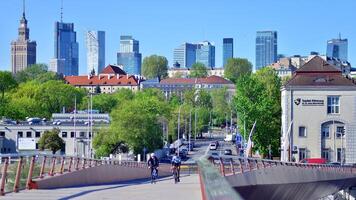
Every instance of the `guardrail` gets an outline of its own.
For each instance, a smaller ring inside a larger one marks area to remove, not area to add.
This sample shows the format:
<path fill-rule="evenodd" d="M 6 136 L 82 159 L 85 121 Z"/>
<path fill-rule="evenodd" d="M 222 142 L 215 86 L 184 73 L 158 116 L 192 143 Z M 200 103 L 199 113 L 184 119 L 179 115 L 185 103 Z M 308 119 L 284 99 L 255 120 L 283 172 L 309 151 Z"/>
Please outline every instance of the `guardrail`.
<path fill-rule="evenodd" d="M 356 174 L 356 166 L 351 166 L 345 165 L 341 166 L 328 164 L 310 164 L 304 163 L 286 162 L 274 160 L 270 160 L 254 158 L 234 157 L 236 158 L 230 157 L 226 158 L 220 157 L 218 160 L 211 157 L 207 159 L 209 159 L 214 166 L 219 168 L 220 173 L 224 176 L 233 175 L 235 174 L 247 172 L 264 168 L 268 168 L 278 166 L 282 166 L 295 167 L 309 169 L 316 169 L 335 172 L 344 173 Z"/>
<path fill-rule="evenodd" d="M 145 162 L 111 160 L 103 160 L 87 158 L 68 156 L 41 154 L 4 154 L 0 156 L 2 164 L 1 168 L 0 191 L 0 197 L 10 192 L 18 192 L 24 189 L 36 189 L 36 185 L 33 179 L 42 179 L 48 177 L 60 175 L 71 172 L 102 165 L 118 165 L 127 167 L 144 168 L 148 168 Z"/>

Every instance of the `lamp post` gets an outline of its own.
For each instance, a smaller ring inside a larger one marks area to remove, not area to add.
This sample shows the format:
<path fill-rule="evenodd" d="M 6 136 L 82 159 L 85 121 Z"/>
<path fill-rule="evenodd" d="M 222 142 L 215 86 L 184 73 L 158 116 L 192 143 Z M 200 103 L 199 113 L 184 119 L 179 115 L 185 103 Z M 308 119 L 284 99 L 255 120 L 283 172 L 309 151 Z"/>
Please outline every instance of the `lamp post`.
<path fill-rule="evenodd" d="M 177 137 L 178 147 L 177 148 L 178 152 L 177 152 L 179 156 L 179 145 L 180 147 L 179 142 L 180 128 L 180 115 L 181 109 L 183 105 L 183 104 L 179 106 L 178 119 L 178 124 Z"/>

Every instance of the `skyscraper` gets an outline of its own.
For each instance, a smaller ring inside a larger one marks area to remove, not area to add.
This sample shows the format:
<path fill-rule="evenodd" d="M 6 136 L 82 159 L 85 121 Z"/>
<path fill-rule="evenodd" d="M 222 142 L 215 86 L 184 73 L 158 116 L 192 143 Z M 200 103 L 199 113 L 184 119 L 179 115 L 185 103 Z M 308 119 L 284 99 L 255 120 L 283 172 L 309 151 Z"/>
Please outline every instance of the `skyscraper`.
<path fill-rule="evenodd" d="M 105 32 L 103 31 L 87 31 L 85 36 L 86 36 L 87 59 L 88 74 L 89 74 L 94 70 L 96 74 L 100 73 L 105 66 Z"/>
<path fill-rule="evenodd" d="M 342 61 L 348 61 L 348 40 L 346 39 L 341 39 L 341 35 L 338 39 L 332 39 L 327 41 L 327 57 L 340 59 Z"/>
<path fill-rule="evenodd" d="M 211 42 L 205 41 L 200 43 L 199 42 L 196 52 L 196 62 L 198 62 L 202 63 L 207 67 L 215 67 L 215 46 L 210 43 Z"/>
<path fill-rule="evenodd" d="M 276 62 L 277 60 L 277 32 L 275 31 L 259 31 L 257 32 L 256 41 L 256 58 L 255 69 L 258 70 L 264 67 Z"/>
<path fill-rule="evenodd" d="M 126 73 L 129 74 L 141 75 L 141 64 L 142 56 L 140 52 L 139 54 L 139 41 L 132 38 L 134 37 L 131 36 L 121 36 L 120 39 L 120 50 L 117 54 L 117 64 L 119 65 L 123 65 L 123 67 Z"/>
<path fill-rule="evenodd" d="M 54 41 L 54 59 L 50 62 L 55 64 L 54 60 L 59 60 L 64 59 L 64 67 L 58 67 L 52 66 L 50 70 L 54 71 L 60 74 L 67 75 L 65 76 L 72 75 L 78 75 L 79 67 L 79 49 L 78 44 L 76 40 L 76 33 L 74 30 L 74 23 L 66 23 L 60 22 L 55 22 Z M 56 63 L 61 63 L 60 61 Z"/>
<path fill-rule="evenodd" d="M 173 62 L 174 63 L 179 63 L 181 67 L 190 68 L 196 61 L 196 50 L 198 45 L 189 43 L 185 43 L 174 49 Z"/>
<path fill-rule="evenodd" d="M 18 29 L 18 38 L 16 41 L 12 41 L 11 44 L 11 55 L 12 73 L 14 74 L 22 70 L 23 70 L 29 66 L 36 63 L 36 42 L 29 39 L 29 29 L 27 25 L 27 20 L 25 16 L 25 9 L 24 7 L 22 17 L 20 20 L 20 25 Z"/>
<path fill-rule="evenodd" d="M 228 59 L 233 58 L 233 38 L 223 38 L 223 66 L 224 68 L 226 64 Z"/>

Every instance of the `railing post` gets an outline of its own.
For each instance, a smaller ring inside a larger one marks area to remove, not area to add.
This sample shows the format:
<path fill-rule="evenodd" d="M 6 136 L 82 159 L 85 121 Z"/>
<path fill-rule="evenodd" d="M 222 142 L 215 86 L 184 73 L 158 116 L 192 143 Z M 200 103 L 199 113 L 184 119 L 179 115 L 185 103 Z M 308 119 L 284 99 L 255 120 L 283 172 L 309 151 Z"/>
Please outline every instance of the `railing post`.
<path fill-rule="evenodd" d="M 92 166 L 92 159 L 89 159 L 89 165 L 88 163 L 90 169 Z"/>
<path fill-rule="evenodd" d="M 73 161 L 73 157 L 71 157 L 69 162 L 68 171 L 69 172 L 71 172 L 72 165 Z"/>
<path fill-rule="evenodd" d="M 63 157 L 62 156 L 61 161 L 60 174 L 63 174 L 64 168 L 65 157 Z"/>
<path fill-rule="evenodd" d="M 257 158 L 255 161 L 257 171 L 259 169 L 258 162 Z"/>
<path fill-rule="evenodd" d="M 235 175 L 235 172 L 233 163 L 233 159 L 231 157 L 230 161 L 230 165 L 232 174 Z"/>
<path fill-rule="evenodd" d="M 29 169 L 26 185 L 26 189 L 32 189 L 31 186 L 33 172 L 35 161 L 35 156 L 33 156 L 32 155 Z"/>
<path fill-rule="evenodd" d="M 223 160 L 220 156 L 220 167 L 222 176 L 225 176 L 225 169 Z"/>
<path fill-rule="evenodd" d="M 252 166 L 249 159 L 247 159 L 248 167 L 249 167 L 249 171 L 252 171 Z"/>
<path fill-rule="evenodd" d="M 86 159 L 84 157 L 82 164 L 82 169 L 85 169 L 86 165 Z"/>
<path fill-rule="evenodd" d="M 266 168 L 266 164 L 265 166 L 264 160 L 262 160 L 262 164 L 263 168 Z"/>
<path fill-rule="evenodd" d="M 23 157 L 21 156 L 18 162 L 18 164 L 16 174 L 14 185 L 13 190 L 13 192 L 17 193 L 19 190 L 19 184 L 21 175 L 21 171 L 22 167 Z"/>
<path fill-rule="evenodd" d="M 75 169 L 75 170 L 79 170 L 79 166 L 80 158 L 76 158 Z"/>
<path fill-rule="evenodd" d="M 239 159 L 240 169 L 242 174 L 244 171 L 244 170 L 241 159 Z"/>
<path fill-rule="evenodd" d="M 9 158 L 6 157 L 3 165 L 2 172 L 1 182 L 0 189 L 0 196 L 4 196 L 5 194 L 5 185 L 7 174 L 7 170 L 9 163 Z M 1 157 L 0 159 L 2 159 Z"/>
<path fill-rule="evenodd" d="M 52 176 L 54 175 L 54 170 L 56 162 L 56 158 L 54 155 L 52 158 L 52 164 L 49 175 Z"/>
<path fill-rule="evenodd" d="M 40 178 L 43 178 L 44 176 L 45 165 L 47 157 L 45 156 L 44 155 L 43 160 L 41 166 L 40 174 Z"/>

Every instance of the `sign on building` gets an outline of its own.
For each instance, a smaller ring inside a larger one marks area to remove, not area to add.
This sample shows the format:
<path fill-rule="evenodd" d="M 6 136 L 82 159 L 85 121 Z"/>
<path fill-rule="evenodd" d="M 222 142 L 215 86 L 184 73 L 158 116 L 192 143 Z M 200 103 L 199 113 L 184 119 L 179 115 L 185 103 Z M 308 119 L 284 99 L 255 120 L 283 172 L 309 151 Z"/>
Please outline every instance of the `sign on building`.
<path fill-rule="evenodd" d="M 18 149 L 21 150 L 36 150 L 36 142 L 34 138 L 18 138 Z"/>

